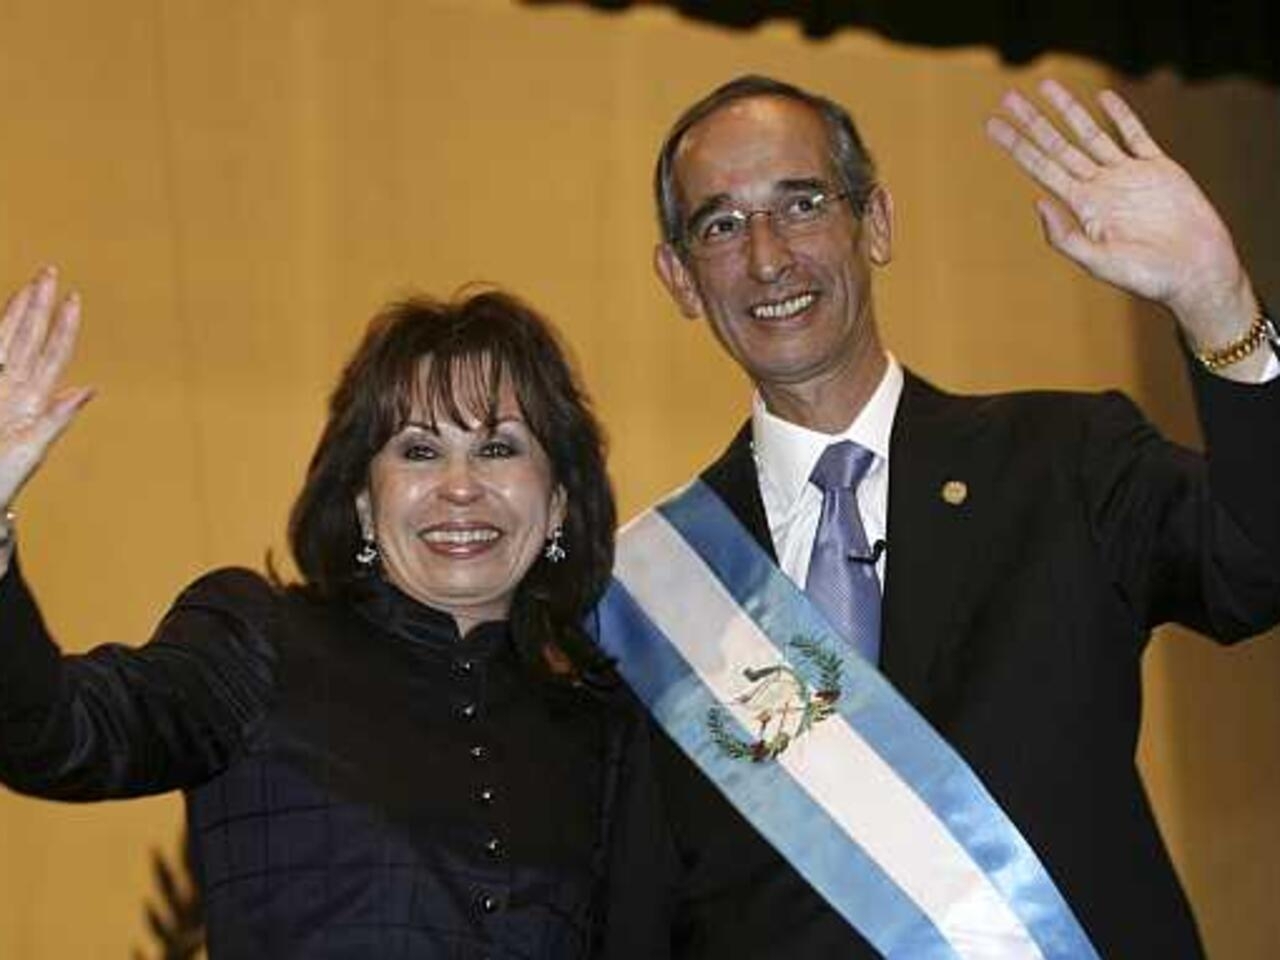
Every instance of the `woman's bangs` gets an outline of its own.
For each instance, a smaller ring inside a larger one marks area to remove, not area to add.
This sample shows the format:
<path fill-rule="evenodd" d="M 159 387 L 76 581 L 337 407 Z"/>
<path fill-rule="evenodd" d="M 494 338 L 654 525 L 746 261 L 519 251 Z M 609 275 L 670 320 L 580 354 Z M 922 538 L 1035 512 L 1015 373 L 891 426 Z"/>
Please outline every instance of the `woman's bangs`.
<path fill-rule="evenodd" d="M 442 352 L 422 358 L 417 365 L 417 374 L 412 380 L 402 400 L 401 425 L 412 420 L 434 428 L 443 419 L 463 429 L 470 429 L 479 424 L 490 428 L 497 423 L 500 387 L 506 365 L 494 361 L 491 354 L 478 351 L 463 350 L 455 352 Z"/>

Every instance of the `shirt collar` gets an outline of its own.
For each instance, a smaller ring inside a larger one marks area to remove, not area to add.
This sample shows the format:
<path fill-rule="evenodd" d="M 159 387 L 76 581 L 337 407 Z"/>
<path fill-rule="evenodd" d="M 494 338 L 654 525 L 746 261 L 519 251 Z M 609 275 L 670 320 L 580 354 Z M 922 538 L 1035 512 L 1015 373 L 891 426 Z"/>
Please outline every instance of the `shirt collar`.
<path fill-rule="evenodd" d="M 808 429 L 770 414 L 757 390 L 753 398 L 752 411 L 753 449 L 763 486 L 767 488 L 773 502 L 789 511 L 803 492 L 813 469 L 826 447 L 837 440 L 848 439 L 871 451 L 878 462 L 887 461 L 893 422 L 903 386 L 904 377 L 902 367 L 893 355 L 889 355 L 886 369 L 874 392 L 849 426 L 839 433 L 832 435 Z"/>
<path fill-rule="evenodd" d="M 422 603 L 403 592 L 380 575 L 367 576 L 353 584 L 351 594 L 355 609 L 365 620 L 410 643 L 464 650 L 472 659 L 489 657 L 506 645 L 507 621 L 494 621 L 477 624 L 464 640 L 459 634 L 456 622 L 450 614 Z"/>

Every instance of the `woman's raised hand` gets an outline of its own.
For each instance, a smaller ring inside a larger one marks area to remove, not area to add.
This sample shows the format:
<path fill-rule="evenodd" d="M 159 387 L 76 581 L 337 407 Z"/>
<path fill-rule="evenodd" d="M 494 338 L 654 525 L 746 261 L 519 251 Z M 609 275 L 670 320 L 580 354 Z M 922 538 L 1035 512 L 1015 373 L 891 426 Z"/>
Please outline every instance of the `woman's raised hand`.
<path fill-rule="evenodd" d="M 68 294 L 56 308 L 57 280 L 56 270 L 46 267 L 9 299 L 0 322 L 0 508 L 8 507 L 21 487 L 37 469 L 48 450 L 94 393 L 89 387 L 59 387 L 59 381 L 73 351 L 80 320 L 80 300 L 75 293 Z"/>

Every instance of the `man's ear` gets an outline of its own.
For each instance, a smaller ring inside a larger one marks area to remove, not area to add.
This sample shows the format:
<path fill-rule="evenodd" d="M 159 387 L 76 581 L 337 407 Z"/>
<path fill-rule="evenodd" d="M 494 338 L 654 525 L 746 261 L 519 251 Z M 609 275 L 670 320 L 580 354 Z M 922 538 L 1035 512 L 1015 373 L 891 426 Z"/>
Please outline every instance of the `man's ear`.
<path fill-rule="evenodd" d="M 887 187 L 882 184 L 877 184 L 868 196 L 862 215 L 862 227 L 865 238 L 868 260 L 877 266 L 885 266 L 891 261 L 893 233 L 893 202 L 891 194 Z"/>
<path fill-rule="evenodd" d="M 692 274 L 676 250 L 670 243 L 662 242 L 655 247 L 654 258 L 655 271 L 682 313 L 688 318 L 697 319 L 703 315 L 703 304 Z"/>
<path fill-rule="evenodd" d="M 364 488 L 356 495 L 355 506 L 362 539 L 367 540 L 373 540 L 375 529 L 373 518 L 373 512 L 368 488 Z"/>

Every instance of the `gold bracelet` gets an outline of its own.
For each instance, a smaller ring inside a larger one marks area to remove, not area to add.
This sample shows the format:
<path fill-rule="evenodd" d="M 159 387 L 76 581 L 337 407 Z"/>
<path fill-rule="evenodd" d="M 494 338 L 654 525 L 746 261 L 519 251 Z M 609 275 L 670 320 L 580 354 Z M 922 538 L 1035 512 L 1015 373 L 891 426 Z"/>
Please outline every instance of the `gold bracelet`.
<path fill-rule="evenodd" d="M 1210 351 L 1197 351 L 1195 355 L 1198 361 L 1208 370 L 1214 372 L 1237 363 L 1252 355 L 1264 344 L 1269 342 L 1276 347 L 1280 338 L 1273 323 L 1264 310 L 1260 308 L 1251 325 L 1244 335 L 1231 343 L 1219 349 Z"/>
<path fill-rule="evenodd" d="M 0 516 L 0 550 L 8 549 L 13 543 L 15 539 L 15 530 L 14 525 L 18 515 L 11 509 L 5 508 Z"/>

